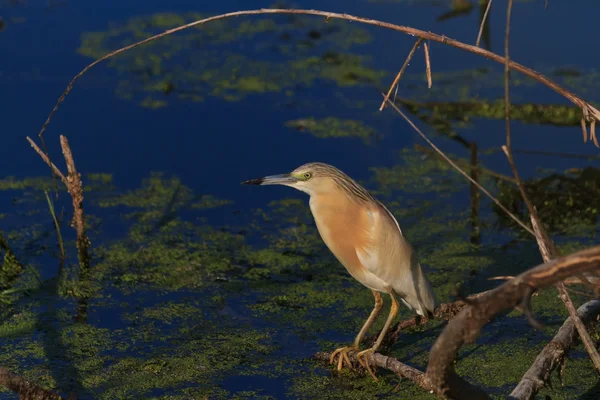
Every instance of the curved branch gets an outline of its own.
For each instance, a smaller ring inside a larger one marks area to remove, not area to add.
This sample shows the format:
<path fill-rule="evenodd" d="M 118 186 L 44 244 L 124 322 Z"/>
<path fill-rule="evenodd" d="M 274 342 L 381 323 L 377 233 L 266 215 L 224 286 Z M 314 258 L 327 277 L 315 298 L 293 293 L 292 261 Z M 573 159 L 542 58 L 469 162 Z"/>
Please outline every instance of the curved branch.
<path fill-rule="evenodd" d="M 552 372 L 556 367 L 561 366 L 567 353 L 576 340 L 577 336 L 577 331 L 573 319 L 569 317 L 558 331 L 554 338 L 548 343 L 537 357 L 535 361 L 523 376 L 516 388 L 512 391 L 509 398 L 519 400 L 528 400 L 533 398 L 549 379 Z M 589 325 L 597 319 L 600 312 L 600 300 L 592 300 L 582 305 L 577 311 L 580 318 L 584 324 Z"/>
<path fill-rule="evenodd" d="M 89 64 L 84 68 L 72 79 L 52 110 L 39 133 L 39 137 L 41 137 L 58 108 L 79 78 L 94 66 L 107 59 L 131 49 L 171 34 L 177 32 L 213 21 L 244 15 L 279 14 L 313 15 L 325 17 L 326 21 L 331 18 L 352 21 L 397 31 L 426 40 L 437 42 L 470 52 L 502 64 L 506 61 L 504 57 L 479 47 L 460 42 L 445 36 L 409 27 L 351 15 L 343 13 L 328 12 L 317 10 L 289 9 L 256 9 L 239 11 L 213 16 L 174 28 L 111 52 Z M 508 65 L 510 69 L 517 71 L 549 87 L 581 108 L 585 119 L 592 121 L 596 119 L 600 120 L 600 111 L 595 108 L 587 102 L 543 75 L 523 65 L 510 61 Z"/>
<path fill-rule="evenodd" d="M 587 271 L 600 269 L 600 245 L 567 256 L 561 257 L 533 268 L 506 282 L 497 288 L 488 292 L 474 300 L 454 318 L 447 325 L 432 347 L 426 373 L 426 377 L 429 381 L 438 395 L 456 397 L 464 385 L 473 387 L 455 373 L 453 363 L 459 351 L 463 344 L 473 342 L 479 335 L 481 328 L 497 314 L 507 309 L 513 308 L 521 303 L 530 296 L 533 290 L 552 285 L 568 277 L 580 274 Z M 488 398 L 482 391 L 480 398 Z"/>

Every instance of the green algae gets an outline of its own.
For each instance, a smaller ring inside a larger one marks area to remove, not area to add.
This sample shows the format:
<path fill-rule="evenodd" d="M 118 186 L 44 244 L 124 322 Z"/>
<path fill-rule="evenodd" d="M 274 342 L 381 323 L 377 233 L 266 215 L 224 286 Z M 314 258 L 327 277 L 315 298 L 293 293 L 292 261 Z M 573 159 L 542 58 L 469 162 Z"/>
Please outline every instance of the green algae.
<path fill-rule="evenodd" d="M 285 126 L 301 131 L 305 131 L 319 138 L 333 138 L 356 137 L 361 138 L 367 144 L 372 137 L 377 137 L 377 131 L 371 127 L 367 126 L 363 122 L 355 120 L 344 120 L 332 117 L 323 118 L 318 120 L 313 117 L 293 120 L 286 122 Z"/>
<path fill-rule="evenodd" d="M 576 237 L 589 237 L 595 235 L 600 207 L 595 194 L 599 191 L 598 179 L 600 175 L 600 170 L 592 166 L 581 169 L 572 169 L 562 172 L 557 172 L 525 181 L 526 190 L 532 202 L 538 209 L 539 216 L 551 233 Z M 515 214 L 524 217 L 525 208 L 517 189 L 507 184 L 500 184 L 499 200 Z M 512 222 L 495 207 L 499 219 L 504 226 L 512 226 Z"/>
<path fill-rule="evenodd" d="M 368 57 L 348 52 L 354 48 L 369 43 L 371 38 L 366 30 L 343 21 L 332 20 L 326 23 L 307 16 L 287 16 L 275 15 L 216 21 L 189 29 L 179 34 L 167 36 L 108 60 L 108 65 L 116 70 L 120 78 L 116 92 L 121 97 L 137 101 L 141 106 L 155 109 L 165 107 L 175 99 L 186 101 L 202 101 L 210 95 L 229 101 L 239 101 L 250 95 L 285 92 L 289 96 L 301 87 L 313 85 L 320 79 L 340 87 L 377 84 L 385 74 L 369 66 L 370 61 Z M 149 37 L 167 29 L 207 17 L 196 13 L 177 14 L 159 13 L 146 16 L 135 17 L 125 22 L 110 25 L 106 31 L 83 33 L 78 53 L 96 59 L 115 49 Z"/>

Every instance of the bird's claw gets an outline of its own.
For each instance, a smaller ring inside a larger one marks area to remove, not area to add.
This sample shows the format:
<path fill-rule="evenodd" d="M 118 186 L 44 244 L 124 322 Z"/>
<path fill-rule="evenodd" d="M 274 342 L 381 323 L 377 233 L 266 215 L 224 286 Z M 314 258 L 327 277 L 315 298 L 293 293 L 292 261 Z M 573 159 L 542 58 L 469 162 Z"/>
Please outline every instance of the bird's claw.
<path fill-rule="evenodd" d="M 330 364 L 333 364 L 336 357 L 339 353 L 337 371 L 341 371 L 344 361 L 348 364 L 348 367 L 353 368 L 348 354 L 349 351 L 359 350 L 357 346 L 351 345 L 353 346 L 347 346 L 340 348 L 336 349 L 331 355 L 330 360 Z"/>
<path fill-rule="evenodd" d="M 375 381 L 379 381 L 371 367 L 368 360 L 368 355 L 374 353 L 375 350 L 372 348 L 370 348 L 360 352 L 355 356 L 361 365 L 362 366 L 367 370 L 374 379 Z"/>

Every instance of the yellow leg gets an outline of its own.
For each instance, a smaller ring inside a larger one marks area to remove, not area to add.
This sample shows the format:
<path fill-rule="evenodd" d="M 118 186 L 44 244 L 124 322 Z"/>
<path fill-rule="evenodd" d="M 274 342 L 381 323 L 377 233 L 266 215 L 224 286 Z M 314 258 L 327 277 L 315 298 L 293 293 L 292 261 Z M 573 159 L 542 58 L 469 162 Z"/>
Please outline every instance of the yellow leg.
<path fill-rule="evenodd" d="M 383 305 L 383 300 L 379 292 L 372 290 L 375 300 L 374 308 L 355 339 L 353 345 L 336 349 L 332 354 L 330 358 L 330 365 L 334 362 L 335 357 L 339 354 L 338 364 L 337 368 L 339 372 L 342 369 L 344 360 L 351 368 L 351 363 L 347 352 L 354 350 L 358 350 L 360 343 L 371 326 L 379 314 Z"/>
<path fill-rule="evenodd" d="M 366 356 L 370 353 L 374 353 L 378 349 L 382 342 L 393 320 L 397 314 L 399 309 L 399 304 L 396 299 L 393 290 L 390 290 L 389 292 L 392 302 L 391 309 L 385 324 L 376 342 L 372 348 L 365 350 L 361 352 L 356 355 L 359 361 L 368 371 L 377 382 L 378 378 L 376 377 L 369 364 Z"/>

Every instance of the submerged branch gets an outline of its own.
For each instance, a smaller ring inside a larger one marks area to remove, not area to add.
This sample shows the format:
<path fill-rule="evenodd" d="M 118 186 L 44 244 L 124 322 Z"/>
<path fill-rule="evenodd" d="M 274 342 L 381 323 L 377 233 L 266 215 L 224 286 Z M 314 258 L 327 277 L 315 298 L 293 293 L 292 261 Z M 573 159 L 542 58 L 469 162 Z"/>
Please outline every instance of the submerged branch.
<path fill-rule="evenodd" d="M 525 373 L 517 386 L 510 394 L 509 398 L 517 400 L 527 400 L 532 399 L 543 386 L 549 381 L 551 373 L 558 367 L 563 365 L 566 356 L 570 348 L 575 344 L 577 336 L 577 331 L 573 320 L 570 316 L 558 331 L 554 338 L 547 344 L 529 369 Z M 584 304 L 577 310 L 578 316 L 586 325 L 590 326 L 597 321 L 600 311 L 600 300 L 593 300 Z"/>
<path fill-rule="evenodd" d="M 407 57 L 406 58 L 404 63 L 396 76 L 389 89 L 379 109 L 379 111 L 383 110 L 394 88 L 398 85 L 401 78 L 405 70 L 409 64 L 416 51 L 424 39 L 421 38 L 417 39 Z M 428 57 L 426 52 L 427 60 Z"/>

